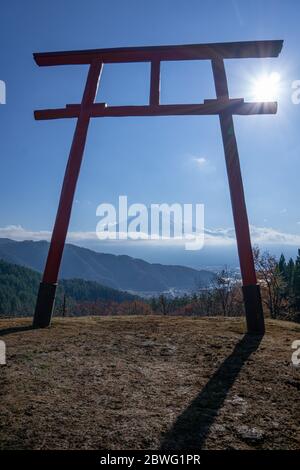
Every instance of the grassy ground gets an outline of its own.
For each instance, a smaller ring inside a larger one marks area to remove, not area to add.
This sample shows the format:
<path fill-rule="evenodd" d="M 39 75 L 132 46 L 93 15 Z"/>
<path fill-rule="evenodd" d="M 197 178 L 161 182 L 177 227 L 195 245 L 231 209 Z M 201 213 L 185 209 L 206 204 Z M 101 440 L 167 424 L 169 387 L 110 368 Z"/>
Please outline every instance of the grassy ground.
<path fill-rule="evenodd" d="M 30 330 L 30 319 L 0 319 L 0 338 L 7 343 L 7 365 L 0 367 L 1 387 L 0 418 L 0 449 L 182 449 L 193 448 L 224 449 L 300 449 L 299 405 L 300 370 L 294 372 L 291 366 L 291 342 L 300 338 L 300 325 L 267 320 L 267 332 L 263 339 L 244 336 L 244 323 L 242 319 L 159 317 L 138 317 L 75 318 L 55 319 L 51 328 L 43 330 Z"/>

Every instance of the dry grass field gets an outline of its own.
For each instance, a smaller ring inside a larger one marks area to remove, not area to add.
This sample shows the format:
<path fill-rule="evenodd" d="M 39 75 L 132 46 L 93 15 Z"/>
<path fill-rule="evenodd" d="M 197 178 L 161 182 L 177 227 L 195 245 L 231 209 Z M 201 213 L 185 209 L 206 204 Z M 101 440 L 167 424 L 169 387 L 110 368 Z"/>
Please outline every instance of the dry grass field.
<path fill-rule="evenodd" d="M 291 366 L 291 342 L 300 338 L 300 324 L 267 320 L 267 334 L 263 338 L 244 336 L 244 319 L 143 316 L 130 317 L 95 317 L 55 319 L 51 328 L 32 331 L 30 319 L 0 319 L 0 338 L 7 343 L 7 366 L 0 366 L 1 386 L 0 421 L 0 449 L 219 449 L 300 449 L 300 415 L 299 404 L 300 370 L 294 371 Z"/>

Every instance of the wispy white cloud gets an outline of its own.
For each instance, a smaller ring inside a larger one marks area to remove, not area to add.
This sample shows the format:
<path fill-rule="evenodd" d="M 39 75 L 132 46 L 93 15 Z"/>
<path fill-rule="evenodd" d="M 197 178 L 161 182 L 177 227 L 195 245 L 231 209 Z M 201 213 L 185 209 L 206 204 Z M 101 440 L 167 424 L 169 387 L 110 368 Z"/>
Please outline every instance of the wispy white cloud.
<path fill-rule="evenodd" d="M 300 234 L 294 234 L 285 232 L 269 227 L 262 227 L 250 226 L 252 243 L 262 245 L 277 245 L 300 246 Z M 51 237 L 51 232 L 43 230 L 37 231 L 28 230 L 19 225 L 11 225 L 4 227 L 0 227 L 0 238 L 8 238 L 19 241 L 26 240 L 45 240 L 49 241 Z M 205 242 L 204 246 L 230 246 L 236 244 L 235 232 L 233 228 L 219 228 L 215 229 L 205 229 Z M 99 242 L 95 231 L 69 231 L 67 241 L 71 243 L 78 243 Z M 171 238 L 162 240 L 148 240 L 146 233 L 143 240 L 122 240 L 123 242 L 134 243 L 156 244 L 163 243 L 172 243 L 179 244 L 185 241 Z M 110 240 L 112 243 L 116 240 Z"/>
<path fill-rule="evenodd" d="M 197 169 L 205 173 L 210 173 L 214 171 L 216 169 L 208 158 L 204 156 L 194 155 L 188 155 L 190 162 L 192 165 L 197 167 Z"/>
<path fill-rule="evenodd" d="M 26 229 L 19 225 L 10 225 L 5 227 L 0 227 L 0 238 L 9 238 L 17 241 L 30 240 L 36 241 L 43 240 L 49 241 L 51 237 L 51 232 L 44 230 L 34 231 Z M 97 240 L 97 237 L 95 231 L 78 231 L 74 232 L 70 231 L 68 234 L 67 240 L 70 242 L 76 242 L 93 240 Z"/>
<path fill-rule="evenodd" d="M 251 237 L 252 243 L 262 245 L 277 245 L 300 246 L 300 235 L 285 232 L 269 227 L 262 227 L 250 226 Z M 231 228 L 221 228 L 212 230 L 206 229 L 205 234 L 205 245 L 230 245 L 236 243 L 235 231 Z"/>
<path fill-rule="evenodd" d="M 280 231 L 273 228 L 267 227 L 257 227 L 251 226 L 251 235 L 255 243 L 262 244 L 266 244 L 291 245 L 300 246 L 300 234 L 293 234 Z"/>
<path fill-rule="evenodd" d="M 203 167 L 206 163 L 207 165 L 207 159 L 203 157 L 194 157 L 193 159 L 196 164 L 201 167 Z"/>

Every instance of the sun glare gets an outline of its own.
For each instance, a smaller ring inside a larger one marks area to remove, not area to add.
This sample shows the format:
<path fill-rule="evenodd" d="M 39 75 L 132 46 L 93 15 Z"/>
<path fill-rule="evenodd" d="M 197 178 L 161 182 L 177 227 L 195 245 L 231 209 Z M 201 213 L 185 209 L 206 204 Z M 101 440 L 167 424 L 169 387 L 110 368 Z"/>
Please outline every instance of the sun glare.
<path fill-rule="evenodd" d="M 253 98 L 257 101 L 274 101 L 278 98 L 279 92 L 280 80 L 280 76 L 277 72 L 273 72 L 270 74 L 261 76 L 254 81 L 253 88 Z"/>

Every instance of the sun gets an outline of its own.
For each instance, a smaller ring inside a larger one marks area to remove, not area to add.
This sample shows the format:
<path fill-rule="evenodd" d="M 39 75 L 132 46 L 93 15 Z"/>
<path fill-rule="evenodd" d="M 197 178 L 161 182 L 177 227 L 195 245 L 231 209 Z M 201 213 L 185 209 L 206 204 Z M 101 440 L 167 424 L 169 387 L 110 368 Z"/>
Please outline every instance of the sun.
<path fill-rule="evenodd" d="M 273 73 L 263 75 L 255 80 L 254 79 L 252 93 L 254 100 L 263 102 L 270 101 L 276 101 L 279 95 L 280 83 L 280 78 L 281 80 L 280 74 L 276 72 L 271 72 Z"/>

